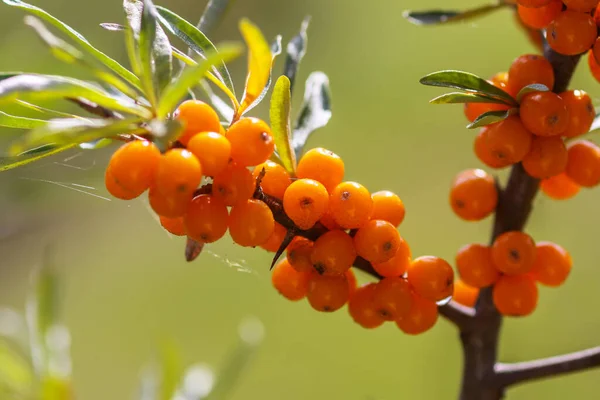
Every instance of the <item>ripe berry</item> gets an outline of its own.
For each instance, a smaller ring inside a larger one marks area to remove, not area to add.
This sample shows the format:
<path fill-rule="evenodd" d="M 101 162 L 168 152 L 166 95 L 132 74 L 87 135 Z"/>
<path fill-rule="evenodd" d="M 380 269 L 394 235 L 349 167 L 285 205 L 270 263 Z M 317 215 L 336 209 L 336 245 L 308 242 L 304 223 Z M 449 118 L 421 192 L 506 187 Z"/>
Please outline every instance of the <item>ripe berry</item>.
<path fill-rule="evenodd" d="M 558 53 L 566 55 L 575 55 L 583 53 L 589 50 L 595 42 L 597 35 L 597 28 L 593 18 L 587 13 L 565 10 L 555 18 L 555 20 L 547 27 L 546 34 L 546 38 L 549 46 Z"/>
<path fill-rule="evenodd" d="M 470 122 L 472 122 L 478 117 L 482 114 L 492 111 L 508 110 L 511 107 L 505 104 L 493 103 L 465 103 L 464 107 L 464 111 L 465 115 Z M 506 85 L 504 81 L 495 76 L 495 77 L 487 81 L 500 89 L 504 90 L 506 89 Z"/>
<path fill-rule="evenodd" d="M 159 220 L 162 227 L 170 233 L 177 236 L 186 236 L 186 230 L 184 220 L 182 217 L 172 218 L 165 217 L 160 215 Z"/>
<path fill-rule="evenodd" d="M 189 203 L 192 199 L 192 195 L 185 196 L 181 195 L 165 195 L 158 190 L 155 185 L 152 185 L 148 192 L 149 203 L 154 212 L 159 215 L 170 218 L 175 218 L 183 216 L 186 212 Z"/>
<path fill-rule="evenodd" d="M 372 329 L 381 326 L 385 321 L 381 315 L 377 311 L 375 307 L 374 297 L 376 288 L 376 283 L 369 283 L 356 289 L 355 293 L 350 298 L 348 304 L 348 310 L 354 322 L 367 329 Z"/>
<path fill-rule="evenodd" d="M 203 194 L 195 197 L 190 203 L 184 218 L 185 225 L 188 236 L 197 241 L 204 243 L 212 243 L 218 240 L 224 236 L 228 227 L 228 211 L 226 206 L 221 200 L 210 195 Z"/>
<path fill-rule="evenodd" d="M 145 140 L 135 140 L 122 145 L 112 156 L 109 162 L 110 173 L 117 184 L 126 191 L 138 196 L 148 189 L 155 178 L 161 157 L 160 150 L 152 143 Z"/>
<path fill-rule="evenodd" d="M 348 269 L 344 274 L 347 280 L 350 296 L 354 296 L 353 295 L 356 291 L 358 287 L 358 284 L 357 279 L 352 269 Z"/>
<path fill-rule="evenodd" d="M 343 275 L 352 265 L 356 258 L 356 252 L 354 243 L 351 237 L 345 232 L 341 230 L 327 231 L 315 241 L 311 254 L 311 261 L 314 268 L 319 274 L 326 275 Z"/>
<path fill-rule="evenodd" d="M 491 176 L 481 169 L 472 169 L 463 171 L 457 175 L 453 181 L 450 193 L 449 200 L 451 206 L 454 212 L 461 218 L 468 221 L 475 221 L 480 220 L 486 217 L 495 210 L 497 203 L 498 195 L 494 180 Z"/>
<path fill-rule="evenodd" d="M 273 232 L 269 238 L 266 242 L 260 245 L 260 247 L 270 252 L 277 252 L 283 241 L 287 233 L 286 228 L 279 223 L 275 222 L 274 228 Z"/>
<path fill-rule="evenodd" d="M 549 61 L 541 55 L 527 54 L 518 57 L 513 61 L 508 72 L 508 92 L 515 97 L 523 87 L 536 83 L 544 85 L 552 90 L 555 80 L 553 68 Z"/>
<path fill-rule="evenodd" d="M 570 10 L 582 12 L 589 12 L 593 9 L 598 5 L 598 0 L 564 0 L 564 3 L 567 7 Z"/>
<path fill-rule="evenodd" d="M 397 326 L 406 334 L 415 335 L 423 333 L 427 331 L 433 327 L 437 321 L 438 317 L 438 308 L 435 302 L 421 297 L 413 293 L 412 298 L 411 306 L 408 313 L 400 318 L 396 319 Z"/>
<path fill-rule="evenodd" d="M 549 3 L 550 0 L 517 0 L 517 4 L 526 7 L 534 8 L 541 7 Z"/>
<path fill-rule="evenodd" d="M 228 140 L 221 134 L 213 132 L 203 132 L 194 136 L 189 142 L 187 149 L 195 155 L 201 163 L 203 172 L 207 176 L 215 176 L 222 172 L 227 166 L 230 158 L 231 150 L 231 146 Z"/>
<path fill-rule="evenodd" d="M 535 137 L 532 142 L 531 150 L 522 161 L 522 165 L 527 173 L 534 178 L 543 179 L 558 175 L 565 170 L 567 162 L 567 150 L 563 140 L 559 137 Z"/>
<path fill-rule="evenodd" d="M 167 151 L 161 158 L 159 163 L 155 181 L 156 187 L 164 196 L 176 196 L 189 197 L 199 185 L 202 177 L 202 168 L 200 162 L 192 153 L 187 150 L 178 148 Z"/>
<path fill-rule="evenodd" d="M 597 38 L 592 47 L 591 54 L 597 63 L 599 59 L 600 61 L 600 37 L 598 38 Z M 597 9 L 596 14 L 600 17 L 600 13 Z M 597 26 L 600 21 L 596 18 L 596 22 Z"/>
<path fill-rule="evenodd" d="M 432 256 L 423 256 L 413 260 L 408 269 L 408 274 L 407 278 L 410 286 L 414 289 L 415 293 L 431 301 L 440 301 L 447 298 L 452 295 L 453 289 L 454 274 L 451 266 L 444 260 L 440 258 Z"/>
<path fill-rule="evenodd" d="M 569 121 L 569 114 L 567 109 L 565 103 L 560 96 L 552 92 L 534 92 L 523 96 L 520 106 L 520 117 L 526 129 L 539 136 L 552 136 L 561 134 L 566 131 Z"/>
<path fill-rule="evenodd" d="M 525 127 L 518 116 L 513 115 L 499 122 L 489 125 L 487 130 L 484 134 L 486 142 L 486 146 L 492 156 L 500 165 L 507 166 L 521 161 L 530 150 L 532 135 Z"/>
<path fill-rule="evenodd" d="M 243 118 L 231 125 L 227 131 L 226 138 L 231 142 L 231 156 L 234 161 L 240 165 L 245 166 L 255 166 L 268 160 L 274 150 L 274 141 L 269 127 L 264 121 L 251 117 Z"/>
<path fill-rule="evenodd" d="M 308 239 L 302 237 L 296 236 L 292 241 L 287 248 L 287 258 L 293 268 L 300 272 L 305 272 L 314 271 L 313 265 L 311 259 L 311 255 L 314 243 Z"/>
<path fill-rule="evenodd" d="M 492 245 L 491 252 L 492 259 L 495 266 L 500 272 L 509 275 L 523 274 L 530 271 L 534 263 L 536 251 L 534 240 L 528 234 L 518 231 L 510 231 L 504 233 L 497 237 Z"/>
<path fill-rule="evenodd" d="M 312 179 L 321 182 L 330 193 L 336 186 L 342 182 L 344 175 L 344 164 L 342 160 L 339 156 L 332 152 L 323 148 L 314 148 L 305 153 L 300 160 L 298 164 L 296 173 L 298 178 L 303 178 Z"/>
<path fill-rule="evenodd" d="M 180 104 L 174 113 L 174 118 L 184 123 L 185 125 L 184 131 L 178 139 L 183 145 L 187 146 L 191 138 L 195 135 L 201 132 L 220 132 L 221 127 L 220 120 L 218 115 L 211 106 L 201 101 L 195 100 L 189 100 Z"/>
<path fill-rule="evenodd" d="M 413 300 L 410 287 L 408 283 L 404 278 L 398 277 L 386 277 L 377 283 L 373 295 L 373 301 L 375 309 L 381 318 L 389 321 L 400 318 L 408 314 Z"/>
<path fill-rule="evenodd" d="M 255 188 L 255 182 L 250 171 L 245 167 L 230 162 L 229 165 L 219 174 L 213 178 L 212 193 L 215 197 L 219 198 L 224 201 L 227 206 L 232 206 L 240 202 L 245 201 L 253 196 Z"/>
<path fill-rule="evenodd" d="M 137 197 L 141 194 L 127 190 L 121 186 L 119 184 L 112 174 L 110 166 L 105 170 L 105 186 L 108 192 L 114 197 L 118 199 L 125 200 L 130 200 Z"/>
<path fill-rule="evenodd" d="M 283 197 L 283 206 L 286 214 L 299 228 L 304 230 L 309 229 L 324 215 L 327 210 L 329 202 L 329 195 L 325 187 L 317 181 L 310 179 L 298 179 L 291 184 L 286 190 Z"/>
<path fill-rule="evenodd" d="M 239 202 L 231 208 L 229 219 L 229 231 L 234 242 L 242 246 L 249 247 L 258 246 L 266 242 L 274 231 L 274 220 L 273 215 L 270 209 L 264 202 L 254 199 L 250 199 L 243 202 Z"/>
<path fill-rule="evenodd" d="M 564 102 L 569 114 L 569 121 L 566 131 L 561 135 L 568 137 L 574 137 L 582 135 L 589 131 L 595 118 L 595 110 L 590 97 L 587 93 L 581 90 L 572 90 L 561 93 L 560 96 Z"/>
<path fill-rule="evenodd" d="M 483 126 L 474 141 L 474 152 L 478 159 L 488 167 L 497 169 L 506 167 L 512 164 L 505 159 L 501 159 L 492 154 L 491 150 L 488 144 L 487 134 L 489 130 L 489 126 Z"/>
<path fill-rule="evenodd" d="M 331 193 L 329 203 L 329 209 L 335 221 L 344 229 L 355 229 L 359 228 L 368 222 L 371 216 L 373 207 L 373 201 L 369 192 L 364 186 L 354 182 L 341 182 Z"/>
<path fill-rule="evenodd" d="M 325 312 L 332 312 L 337 310 L 344 306 L 348 300 L 350 295 L 350 289 L 345 275 L 331 276 L 324 276 L 316 273 L 312 273 L 309 278 L 307 298 L 312 308 L 318 311 Z"/>
<path fill-rule="evenodd" d="M 333 218 L 333 217 L 329 209 L 328 209 L 319 221 L 322 224 L 328 229 L 331 230 L 342 229 Z"/>
<path fill-rule="evenodd" d="M 462 280 L 467 284 L 476 288 L 482 288 L 490 286 L 498 280 L 500 274 L 492 262 L 491 251 L 490 247 L 480 244 L 469 244 L 460 248 L 457 253 L 455 261 L 458 272 Z"/>
<path fill-rule="evenodd" d="M 564 173 L 545 179 L 540 182 L 540 188 L 544 194 L 553 199 L 558 200 L 565 200 L 574 197 L 580 190 L 580 186 L 575 183 Z"/>
<path fill-rule="evenodd" d="M 568 161 L 565 171 L 568 177 L 574 182 L 580 186 L 587 187 L 592 187 L 600 183 L 600 148 L 595 144 L 586 140 L 580 140 L 570 144 L 568 148 Z"/>
<path fill-rule="evenodd" d="M 266 194 L 281 200 L 286 190 L 291 183 L 290 177 L 287 171 L 280 165 L 271 161 L 267 161 L 255 167 L 252 174 L 255 181 L 263 169 L 265 170 L 265 174 L 261 182 L 262 191 Z"/>
<path fill-rule="evenodd" d="M 525 7 L 518 5 L 517 11 L 522 22 L 529 27 L 536 29 L 542 29 L 549 25 L 562 11 L 562 7 L 563 5 L 561 0 L 553 0 L 543 6 L 535 8 Z"/>
<path fill-rule="evenodd" d="M 407 270 L 411 262 L 411 251 L 407 242 L 400 236 L 400 240 L 397 252 L 391 259 L 382 263 L 372 263 L 373 267 L 378 274 L 385 277 L 403 276 Z"/>
<path fill-rule="evenodd" d="M 600 65 L 596 59 L 594 55 L 594 52 L 590 50 L 588 53 L 588 66 L 591 73 L 594 78 L 597 82 L 600 82 Z"/>
<path fill-rule="evenodd" d="M 532 277 L 538 282 L 546 286 L 555 287 L 562 285 L 568 277 L 572 267 L 572 260 L 570 255 L 563 247 L 551 242 L 538 242 L 536 246 L 536 259 L 531 270 Z"/>
<path fill-rule="evenodd" d="M 454 287 L 453 300 L 458 303 L 468 307 L 474 307 L 477 301 L 479 295 L 480 289 L 472 286 L 467 285 L 463 280 L 459 279 L 455 281 Z"/>
<path fill-rule="evenodd" d="M 401 239 L 396 227 L 387 221 L 379 220 L 372 220 L 359 229 L 354 237 L 354 244 L 359 255 L 371 263 L 382 263 L 388 261 L 395 255 L 399 248 Z"/>
<path fill-rule="evenodd" d="M 531 276 L 526 274 L 512 276 L 506 275 L 501 277 L 498 282 L 494 285 L 493 292 L 493 301 L 496 307 L 501 314 L 507 316 L 525 316 L 530 314 L 536 309 L 538 298 L 538 289 L 535 282 Z"/>
<path fill-rule="evenodd" d="M 276 290 L 282 295 L 289 300 L 296 301 L 303 299 L 307 294 L 311 273 L 305 272 L 299 272 L 292 268 L 287 260 L 288 259 L 283 259 L 277 263 L 273 269 L 271 277 L 272 283 Z"/>
<path fill-rule="evenodd" d="M 373 201 L 373 205 L 371 219 L 385 220 L 397 227 L 401 224 L 405 216 L 405 208 L 403 203 L 399 196 L 392 192 L 387 190 L 372 193 L 371 197 Z"/>

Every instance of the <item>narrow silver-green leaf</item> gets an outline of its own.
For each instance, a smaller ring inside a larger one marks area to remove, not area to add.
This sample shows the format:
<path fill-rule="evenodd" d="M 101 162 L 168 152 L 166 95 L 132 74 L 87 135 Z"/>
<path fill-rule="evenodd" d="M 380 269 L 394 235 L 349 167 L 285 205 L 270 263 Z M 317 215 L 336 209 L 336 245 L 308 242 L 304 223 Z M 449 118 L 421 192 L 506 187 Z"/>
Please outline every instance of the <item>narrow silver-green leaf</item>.
<path fill-rule="evenodd" d="M 510 116 L 518 113 L 518 108 L 513 108 L 503 111 L 491 111 L 484 113 L 479 116 L 471 123 L 467 127 L 468 129 L 472 129 L 488 125 L 504 120 Z"/>
<path fill-rule="evenodd" d="M 43 19 L 51 24 L 66 34 L 84 51 L 97 59 L 101 63 L 118 75 L 133 86 L 139 88 L 140 86 L 140 81 L 133 73 L 125 68 L 116 61 L 94 47 L 79 33 L 72 28 L 40 8 L 26 3 L 20 0 L 1 0 L 8 5 L 18 7 Z"/>
<path fill-rule="evenodd" d="M 490 103 L 510 105 L 512 104 L 507 104 L 504 100 L 487 96 L 487 95 L 475 93 L 455 92 L 451 93 L 443 94 L 429 101 L 434 104 L 444 104 L 467 103 Z"/>
<path fill-rule="evenodd" d="M 232 4 L 236 0 L 209 0 L 205 8 L 198 25 L 198 29 L 205 34 L 209 35 L 220 22 Z"/>
<path fill-rule="evenodd" d="M 60 153 L 78 147 L 75 145 L 69 145 L 57 147 L 53 145 L 48 145 L 46 146 L 41 146 L 37 149 L 33 149 L 29 152 L 25 152 L 16 156 L 4 157 L 0 157 L 0 172 L 6 171 L 25 166 L 29 164 Z"/>
<path fill-rule="evenodd" d="M 200 85 L 206 94 L 214 109 L 227 121 L 231 121 L 234 115 L 234 109 L 218 96 L 214 93 L 208 82 L 204 81 Z"/>
<path fill-rule="evenodd" d="M 86 119 L 86 118 L 73 114 L 55 110 L 20 100 L 16 100 L 16 104 L 23 107 L 40 113 L 46 115 L 50 117 L 69 118 L 77 118 Z"/>
<path fill-rule="evenodd" d="M 153 138 L 153 141 L 161 151 L 167 151 L 174 141 L 180 136 L 184 129 L 184 124 L 177 120 L 173 119 L 169 119 L 167 120 L 153 120 L 149 122 L 145 128 L 146 128 Z"/>
<path fill-rule="evenodd" d="M 527 94 L 534 92 L 545 92 L 550 90 L 548 87 L 542 84 L 536 84 L 527 85 L 520 90 L 516 97 L 517 102 L 520 103 L 523 97 Z"/>
<path fill-rule="evenodd" d="M 291 86 L 290 80 L 287 76 L 283 75 L 278 78 L 275 84 L 270 103 L 270 121 L 273 134 L 278 155 L 284 167 L 293 177 L 296 171 L 296 158 L 291 143 L 291 130 L 290 123 L 291 101 L 291 94 L 290 90 Z"/>
<path fill-rule="evenodd" d="M 474 74 L 462 71 L 452 70 L 445 70 L 432 73 L 420 79 L 420 84 L 431 86 L 454 88 L 470 92 L 473 92 L 504 100 L 508 104 L 517 105 L 516 100 L 506 92 Z"/>
<path fill-rule="evenodd" d="M 22 129 L 31 129 L 42 126 L 47 123 L 47 121 L 38 119 L 15 116 L 0 111 L 0 126 L 4 127 Z"/>
<path fill-rule="evenodd" d="M 415 25 L 435 25 L 466 21 L 481 17 L 508 5 L 511 4 L 507 1 L 500 0 L 491 4 L 485 5 L 462 11 L 452 10 L 431 10 L 422 12 L 412 11 L 405 11 L 402 16 Z"/>
<path fill-rule="evenodd" d="M 290 87 L 290 91 L 293 91 L 296 75 L 298 71 L 300 63 L 306 52 L 307 44 L 307 31 L 310 21 L 310 17 L 306 16 L 302 23 L 299 33 L 291 39 L 286 48 L 287 54 L 284 70 L 284 74 L 289 78 L 291 84 Z"/>
<path fill-rule="evenodd" d="M 310 74 L 306 82 L 304 96 L 304 100 L 296 122 L 292 137 L 292 143 L 297 159 L 301 157 L 305 144 L 310 135 L 316 130 L 327 125 L 332 115 L 331 106 L 331 96 L 328 77 L 325 73 L 317 71 Z"/>

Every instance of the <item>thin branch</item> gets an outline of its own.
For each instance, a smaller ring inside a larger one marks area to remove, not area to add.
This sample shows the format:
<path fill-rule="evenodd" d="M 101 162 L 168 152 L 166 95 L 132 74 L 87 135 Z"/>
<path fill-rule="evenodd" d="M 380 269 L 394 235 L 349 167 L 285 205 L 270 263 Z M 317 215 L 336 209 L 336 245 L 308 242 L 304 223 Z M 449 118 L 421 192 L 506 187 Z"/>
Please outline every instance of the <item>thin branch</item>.
<path fill-rule="evenodd" d="M 600 367 L 600 346 L 580 351 L 571 353 L 537 360 L 517 363 L 497 363 L 494 370 L 496 375 L 494 383 L 501 387 L 505 387 L 545 378 L 554 377 L 571 373 L 582 371 L 593 368 Z"/>
<path fill-rule="evenodd" d="M 82 98 L 66 98 L 71 102 L 77 105 L 84 110 L 94 115 L 98 116 L 102 118 L 113 119 L 123 119 L 123 116 L 113 111 L 98 105 L 92 102 Z"/>

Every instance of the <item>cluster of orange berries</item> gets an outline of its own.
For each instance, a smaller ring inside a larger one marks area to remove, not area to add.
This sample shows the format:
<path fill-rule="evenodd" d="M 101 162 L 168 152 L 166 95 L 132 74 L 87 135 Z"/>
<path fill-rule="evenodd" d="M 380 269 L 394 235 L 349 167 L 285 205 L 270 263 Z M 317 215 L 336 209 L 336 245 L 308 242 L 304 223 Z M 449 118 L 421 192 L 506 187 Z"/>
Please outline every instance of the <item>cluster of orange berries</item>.
<path fill-rule="evenodd" d="M 474 151 L 478 158 L 490 168 L 502 168 L 521 162 L 524 169 L 531 176 L 542 180 L 541 187 L 544 193 L 553 199 L 567 199 L 578 193 L 580 187 L 592 187 L 600 183 L 600 147 L 588 140 L 573 140 L 589 131 L 595 117 L 595 112 L 590 96 L 582 90 L 570 90 L 558 94 L 548 91 L 529 91 L 521 96 L 518 115 L 512 115 L 502 121 L 482 127 L 474 142 Z M 543 56 L 526 54 L 519 57 L 514 60 L 508 72 L 495 75 L 490 82 L 514 97 L 525 87 L 534 84 L 542 84 L 551 90 L 554 85 L 554 74 L 551 64 Z M 465 114 L 471 122 L 484 112 L 510 109 L 508 105 L 485 103 L 467 103 L 465 107 Z"/>
<path fill-rule="evenodd" d="M 569 274 L 573 263 L 568 252 L 559 245 L 549 242 L 535 242 L 528 234 L 517 231 L 509 231 L 497 237 L 491 246 L 479 244 L 468 244 L 459 249 L 455 261 L 460 278 L 456 281 L 453 299 L 459 303 L 471 307 L 475 304 L 481 288 L 493 286 L 493 302 L 500 313 L 507 316 L 527 316 L 535 310 L 538 300 L 538 283 L 550 287 L 562 286 Z"/>

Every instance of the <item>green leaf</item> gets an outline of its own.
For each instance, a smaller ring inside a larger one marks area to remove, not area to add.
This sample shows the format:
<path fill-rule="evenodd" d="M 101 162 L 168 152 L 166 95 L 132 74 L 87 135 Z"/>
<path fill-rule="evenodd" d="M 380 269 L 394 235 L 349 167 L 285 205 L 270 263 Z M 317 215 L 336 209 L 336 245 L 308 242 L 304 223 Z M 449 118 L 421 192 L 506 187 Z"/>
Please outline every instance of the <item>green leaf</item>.
<path fill-rule="evenodd" d="M 159 16 L 159 21 L 166 29 L 179 38 L 193 51 L 198 55 L 205 58 L 207 53 L 217 51 L 215 46 L 200 30 L 178 15 L 163 7 L 156 6 Z M 225 62 L 220 62 L 214 66 L 214 72 L 217 78 L 225 85 L 235 98 L 235 92 L 233 83 L 229 72 L 226 66 Z"/>
<path fill-rule="evenodd" d="M 205 8 L 198 25 L 198 29 L 206 34 L 210 34 L 213 30 L 220 22 L 226 13 L 228 9 L 234 1 L 230 0 L 209 0 Z"/>
<path fill-rule="evenodd" d="M 86 119 L 86 118 L 73 114 L 59 111 L 51 109 L 34 104 L 26 102 L 21 100 L 16 100 L 16 104 L 23 107 L 40 113 L 44 115 L 55 117 L 59 117 L 76 118 Z"/>
<path fill-rule="evenodd" d="M 48 122 L 44 120 L 23 117 L 15 116 L 0 111 L 0 126 L 5 127 L 21 129 L 30 129 L 42 126 Z"/>
<path fill-rule="evenodd" d="M 91 45 L 84 37 L 72 28 L 54 17 L 42 9 L 19 0 L 1 0 L 8 5 L 18 7 L 45 20 L 69 36 L 79 47 L 133 86 L 139 89 L 140 85 L 139 79 L 130 71 L 125 68 L 117 62 Z"/>
<path fill-rule="evenodd" d="M 12 157 L 0 157 L 0 172 L 1 172 L 24 166 L 42 159 L 65 151 L 77 147 L 76 145 L 69 145 L 57 147 L 53 145 L 49 145 L 45 146 L 40 146 L 40 148 L 34 149 Z"/>
<path fill-rule="evenodd" d="M 299 33 L 292 38 L 288 44 L 286 49 L 287 53 L 284 69 L 284 75 L 288 77 L 290 81 L 290 91 L 293 91 L 296 75 L 299 68 L 299 65 L 306 52 L 307 42 L 307 31 L 310 21 L 310 17 L 306 16 L 302 23 Z"/>
<path fill-rule="evenodd" d="M 33 394 L 34 378 L 32 367 L 24 357 L 12 348 L 6 340 L 0 338 L 0 394 L 8 393 L 15 396 L 11 398 L 28 398 Z"/>
<path fill-rule="evenodd" d="M 446 70 L 432 73 L 420 79 L 420 83 L 424 85 L 433 86 L 454 88 L 486 95 L 490 97 L 497 98 L 503 100 L 508 104 L 517 105 L 516 101 L 506 92 L 490 83 L 486 80 L 471 73 L 454 70 Z"/>
<path fill-rule="evenodd" d="M 0 104 L 20 100 L 28 101 L 33 100 L 50 100 L 68 98 L 84 98 L 103 107 L 132 114 L 138 115 L 145 118 L 151 117 L 151 113 L 145 108 L 135 103 L 133 100 L 122 97 L 113 96 L 99 87 L 87 82 L 72 78 L 50 75 L 24 74 L 9 78 L 0 82 Z"/>
<path fill-rule="evenodd" d="M 536 84 L 527 85 L 520 90 L 516 97 L 518 103 L 520 103 L 523 97 L 527 94 L 534 92 L 546 92 L 550 90 L 548 87 L 542 84 Z"/>
<path fill-rule="evenodd" d="M 219 52 L 215 52 L 207 53 L 204 60 L 200 59 L 195 67 L 187 67 L 178 79 L 166 87 L 158 107 L 157 113 L 159 118 L 163 118 L 171 112 L 187 94 L 188 90 L 198 84 L 198 82 L 204 78 L 212 66 L 218 63 L 231 60 L 240 55 L 242 51 L 242 47 L 234 44 L 227 44 L 222 46 Z"/>
<path fill-rule="evenodd" d="M 490 103 L 511 105 L 512 104 L 507 104 L 504 100 L 491 97 L 483 94 L 473 93 L 455 92 L 447 93 L 430 100 L 430 103 L 435 104 L 443 104 L 466 103 Z"/>
<path fill-rule="evenodd" d="M 180 136 L 184 129 L 184 124 L 177 120 L 153 120 L 149 122 L 145 128 L 150 132 L 153 137 L 153 141 L 161 151 L 167 151 L 170 145 Z"/>
<path fill-rule="evenodd" d="M 213 92 L 211 87 L 207 82 L 203 81 L 200 86 L 206 94 L 210 102 L 215 110 L 227 121 L 231 121 L 233 118 L 235 112 L 233 108 L 231 107 L 223 100 Z"/>
<path fill-rule="evenodd" d="M 402 16 L 415 25 L 435 25 L 465 21 L 481 17 L 509 5 L 509 2 L 500 0 L 492 4 L 485 5 L 463 11 L 449 10 L 431 10 L 422 12 L 410 11 L 405 11 Z"/>
<path fill-rule="evenodd" d="M 278 78 L 274 87 L 270 105 L 270 117 L 271 127 L 275 141 L 275 145 L 280 159 L 285 169 L 294 177 L 296 168 L 296 157 L 291 145 L 291 133 L 290 122 L 291 102 L 290 81 L 287 76 L 283 75 Z"/>
<path fill-rule="evenodd" d="M 471 123 L 467 127 L 468 129 L 472 129 L 492 124 L 503 120 L 512 115 L 518 114 L 518 108 L 513 108 L 503 111 L 491 111 L 484 113 L 479 116 Z"/>
<path fill-rule="evenodd" d="M 305 144 L 310 135 L 316 130 L 326 125 L 330 119 L 332 114 L 331 109 L 331 96 L 328 77 L 325 73 L 317 71 L 310 74 L 306 82 L 304 95 L 304 99 L 292 136 L 292 143 L 297 159 L 301 156 Z"/>
<path fill-rule="evenodd" d="M 126 134 L 140 129 L 139 126 L 143 120 L 135 117 L 123 120 L 99 119 L 82 120 L 80 119 L 57 119 L 51 120 L 44 126 L 34 129 L 19 137 L 19 139 L 12 144 L 10 154 L 16 155 L 46 144 L 61 145 L 79 144 L 99 140 L 97 139 L 110 138 L 122 134 Z"/>

